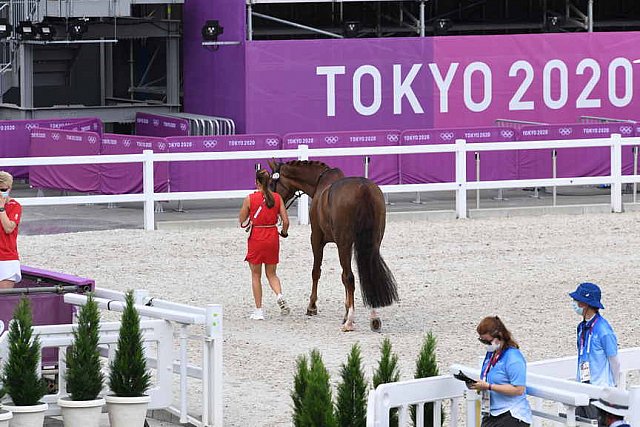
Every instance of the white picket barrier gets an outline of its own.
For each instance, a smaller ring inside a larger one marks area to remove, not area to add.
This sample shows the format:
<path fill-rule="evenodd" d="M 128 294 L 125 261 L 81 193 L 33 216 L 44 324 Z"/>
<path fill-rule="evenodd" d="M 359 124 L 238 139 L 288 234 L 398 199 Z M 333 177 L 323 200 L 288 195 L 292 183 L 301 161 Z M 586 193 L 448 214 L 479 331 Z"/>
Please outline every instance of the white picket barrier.
<path fill-rule="evenodd" d="M 434 425 L 440 425 L 440 413 L 438 409 L 444 400 L 451 400 L 449 427 L 457 426 L 459 421 L 458 410 L 461 399 L 465 399 L 465 426 L 470 427 L 480 426 L 479 398 L 477 393 L 466 389 L 464 383 L 455 379 L 450 374 L 442 376 L 384 384 L 369 393 L 367 420 L 367 427 L 387 427 L 389 423 L 389 410 L 397 407 L 399 411 L 399 427 L 410 426 L 407 416 L 410 406 L 417 405 L 420 409 L 425 403 L 434 402 L 436 406 L 434 413 Z M 609 388 L 579 383 L 568 378 L 575 378 L 576 364 L 575 356 L 557 359 L 528 363 L 527 384 L 527 394 L 532 402 L 533 426 L 539 426 L 543 420 L 551 421 L 557 425 L 576 426 L 589 426 L 592 424 L 576 419 L 575 413 L 576 407 L 589 405 L 589 401 L 607 396 Z M 631 426 L 640 426 L 640 384 L 626 388 L 626 377 L 629 372 L 640 370 L 640 347 L 620 350 L 621 371 L 618 386 L 629 408 L 626 420 Z M 479 369 L 460 365 L 451 365 L 451 372 L 456 373 L 460 370 L 472 378 L 479 378 Z M 558 408 L 554 412 L 543 408 L 542 401 L 554 402 Z M 417 418 L 417 427 L 422 427 L 424 419 Z"/>
<path fill-rule="evenodd" d="M 147 291 L 135 291 L 136 308 L 141 317 L 141 330 L 147 353 L 148 367 L 154 371 L 154 386 L 147 392 L 151 398 L 149 409 L 164 409 L 180 418 L 180 423 L 188 423 L 200 427 L 217 427 L 223 425 L 223 387 L 222 379 L 223 311 L 221 305 L 208 305 L 205 309 L 148 297 Z M 50 404 L 47 415 L 60 415 L 60 409 L 56 404 L 57 398 L 66 394 L 64 378 L 67 366 L 64 361 L 66 348 L 72 343 L 72 324 L 33 327 L 43 347 L 59 347 L 57 371 L 59 389 L 57 394 L 45 396 L 44 401 Z M 120 322 L 102 322 L 99 341 L 103 356 L 111 360 L 115 353 Z M 122 313 L 124 306 L 124 293 L 96 288 L 93 296 L 100 308 Z M 200 417 L 188 414 L 189 392 L 188 377 L 202 381 L 202 412 Z M 200 342 L 202 350 L 201 363 L 196 366 L 188 363 L 187 345 L 189 339 Z M 78 294 L 64 294 L 64 302 L 75 305 L 84 305 L 88 297 Z M 0 358 L 5 358 L 8 352 L 7 343 L 8 330 L 0 338 Z M 174 373 L 180 375 L 179 404 L 174 406 Z M 204 335 L 188 335 L 187 328 L 192 325 L 204 326 Z M 177 333 L 179 340 L 179 349 L 174 349 L 174 338 Z M 178 359 L 174 361 L 174 355 L 179 355 Z M 110 391 L 105 387 L 104 394 Z"/>
<path fill-rule="evenodd" d="M 146 149 L 142 154 L 86 156 L 12 158 L 1 159 L 3 166 L 56 165 L 122 163 L 143 163 L 143 193 L 139 194 L 20 198 L 20 202 L 26 206 L 98 203 L 144 202 L 144 229 L 153 230 L 155 226 L 154 205 L 156 201 L 244 198 L 255 189 L 221 191 L 154 193 L 154 162 L 252 159 L 273 158 L 293 158 L 302 160 L 322 157 L 371 156 L 395 154 L 455 153 L 455 182 L 441 183 L 386 185 L 380 186 L 384 193 L 407 193 L 441 191 L 456 191 L 456 213 L 459 218 L 467 218 L 467 203 L 466 194 L 468 190 L 591 185 L 611 185 L 611 212 L 622 212 L 622 184 L 640 182 L 640 175 L 622 175 L 622 147 L 640 145 L 640 137 L 623 138 L 617 133 L 608 138 L 572 140 L 526 141 L 467 144 L 465 140 L 457 140 L 454 144 L 402 146 L 329 148 L 315 149 L 301 144 L 297 149 L 225 152 L 191 153 L 154 153 Z M 493 181 L 466 181 L 466 152 L 576 148 L 609 147 L 611 151 L 610 162 L 611 174 L 607 176 Z M 308 203 L 299 203 L 298 221 L 303 224 L 308 224 Z"/>

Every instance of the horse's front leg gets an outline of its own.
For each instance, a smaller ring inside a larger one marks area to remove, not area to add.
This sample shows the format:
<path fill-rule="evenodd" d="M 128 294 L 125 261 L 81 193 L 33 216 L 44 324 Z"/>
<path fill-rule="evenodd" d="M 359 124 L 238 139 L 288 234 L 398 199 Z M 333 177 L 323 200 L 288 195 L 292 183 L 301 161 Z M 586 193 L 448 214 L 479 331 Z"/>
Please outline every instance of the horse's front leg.
<path fill-rule="evenodd" d="M 317 290 L 318 284 L 321 274 L 321 266 L 323 258 L 323 252 L 326 242 L 324 242 L 324 236 L 319 232 L 312 232 L 311 239 L 312 248 L 314 259 L 312 273 L 312 290 L 309 303 L 306 314 L 310 316 L 313 315 L 317 315 Z"/>
<path fill-rule="evenodd" d="M 339 258 L 342 269 L 342 281 L 345 288 L 345 310 L 346 310 L 344 322 L 341 328 L 343 332 L 351 331 L 355 330 L 354 321 L 355 316 L 354 303 L 355 279 L 351 267 L 351 258 L 352 256 L 351 245 L 338 245 Z"/>

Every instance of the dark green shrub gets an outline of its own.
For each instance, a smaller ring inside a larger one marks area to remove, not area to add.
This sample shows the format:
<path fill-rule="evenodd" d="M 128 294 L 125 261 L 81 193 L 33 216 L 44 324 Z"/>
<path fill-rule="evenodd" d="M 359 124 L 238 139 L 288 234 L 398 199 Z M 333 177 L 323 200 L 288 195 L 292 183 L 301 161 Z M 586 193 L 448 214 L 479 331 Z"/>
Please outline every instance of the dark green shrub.
<path fill-rule="evenodd" d="M 398 367 L 398 355 L 392 352 L 392 347 L 391 342 L 387 337 L 383 341 L 381 348 L 381 357 L 373 377 L 373 385 L 374 389 L 378 387 L 378 385 L 388 383 L 400 381 L 400 373 Z M 391 409 L 389 416 L 389 427 L 398 427 L 398 413 L 397 409 Z"/>
<path fill-rule="evenodd" d="M 23 296 L 16 307 L 9 329 L 8 341 L 9 345 L 9 354 L 2 373 L 3 391 L 10 396 L 14 404 L 18 406 L 32 406 L 38 404 L 47 391 L 46 383 L 39 375 L 40 352 L 41 348 L 38 337 L 33 337 L 33 325 L 30 301 Z"/>
<path fill-rule="evenodd" d="M 140 319 L 134 304 L 133 291 L 128 291 L 125 298 L 126 305 L 121 318 L 121 324 L 119 332 L 118 345 L 114 359 L 110 365 L 109 384 L 110 389 L 116 396 L 127 397 L 138 397 L 143 396 L 150 386 L 150 375 L 147 369 L 140 326 Z"/>
<path fill-rule="evenodd" d="M 436 339 L 431 330 L 426 336 L 423 342 L 416 364 L 415 378 L 425 378 L 439 375 L 439 371 L 437 366 L 436 353 Z M 424 427 L 433 427 L 433 403 L 428 403 L 424 405 Z M 414 425 L 416 425 L 416 406 L 411 406 L 411 415 Z"/>
<path fill-rule="evenodd" d="M 330 384 L 330 377 L 323 363 L 320 352 L 314 349 L 311 353 L 310 367 L 307 379 L 307 384 L 303 398 L 300 425 L 303 427 L 336 427 L 333 409 L 332 396 Z"/>
<path fill-rule="evenodd" d="M 293 415 L 292 415 L 294 427 L 302 427 L 302 414 L 303 402 L 308 380 L 309 370 L 308 362 L 306 356 L 302 355 L 296 359 L 296 373 L 294 377 L 294 387 L 291 396 L 293 403 Z"/>
<path fill-rule="evenodd" d="M 102 390 L 104 381 L 104 376 L 101 370 L 100 357 L 98 346 L 99 339 L 100 317 L 98 306 L 90 294 L 86 304 L 80 308 L 77 327 L 73 330 L 74 341 L 67 351 L 66 358 L 67 369 L 66 374 L 66 384 L 67 390 L 72 400 L 79 401 L 95 400 Z"/>
<path fill-rule="evenodd" d="M 367 399 L 367 386 L 362 366 L 361 353 L 358 344 L 354 344 L 348 357 L 347 362 L 341 366 L 341 380 L 337 390 L 336 413 L 336 421 L 338 426 L 343 427 L 366 427 Z"/>

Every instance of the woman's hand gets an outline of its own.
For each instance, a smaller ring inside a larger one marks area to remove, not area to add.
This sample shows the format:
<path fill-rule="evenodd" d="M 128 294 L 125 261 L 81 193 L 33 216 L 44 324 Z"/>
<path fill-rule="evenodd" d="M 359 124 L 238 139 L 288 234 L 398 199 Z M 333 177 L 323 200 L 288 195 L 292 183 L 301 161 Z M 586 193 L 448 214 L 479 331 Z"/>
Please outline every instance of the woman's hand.
<path fill-rule="evenodd" d="M 484 390 L 489 390 L 490 384 L 484 381 L 480 380 L 479 380 L 474 383 L 470 384 L 468 387 L 473 390 L 483 391 Z"/>
<path fill-rule="evenodd" d="M 286 238 L 288 237 L 288 232 L 282 231 L 279 232 L 279 233 L 281 237 Z"/>

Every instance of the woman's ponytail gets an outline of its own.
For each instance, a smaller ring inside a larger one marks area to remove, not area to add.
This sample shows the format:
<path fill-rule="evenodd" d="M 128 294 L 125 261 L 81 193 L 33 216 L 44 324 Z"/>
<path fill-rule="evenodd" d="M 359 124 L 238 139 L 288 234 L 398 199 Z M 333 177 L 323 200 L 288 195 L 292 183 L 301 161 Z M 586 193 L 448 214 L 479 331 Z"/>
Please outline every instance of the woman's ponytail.
<path fill-rule="evenodd" d="M 264 169 L 259 169 L 261 170 L 256 171 L 256 180 L 259 184 L 262 192 L 265 198 L 265 203 L 268 208 L 272 208 L 275 204 L 275 199 L 273 194 L 269 187 L 271 179 L 270 175 L 268 171 Z"/>

